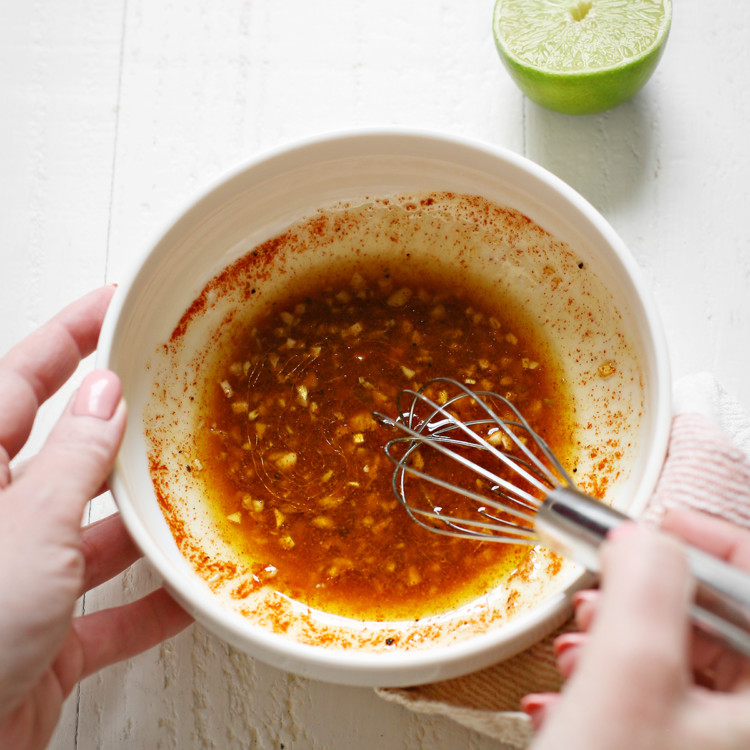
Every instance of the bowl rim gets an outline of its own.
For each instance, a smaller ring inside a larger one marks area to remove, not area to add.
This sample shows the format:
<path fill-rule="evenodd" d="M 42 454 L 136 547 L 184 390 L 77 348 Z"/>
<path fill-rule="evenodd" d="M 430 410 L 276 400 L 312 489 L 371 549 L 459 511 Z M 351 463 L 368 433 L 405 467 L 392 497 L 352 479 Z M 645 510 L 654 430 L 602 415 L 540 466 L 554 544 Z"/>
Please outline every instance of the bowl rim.
<path fill-rule="evenodd" d="M 376 652 L 334 649 L 302 643 L 253 625 L 239 614 L 211 604 L 211 596 L 186 582 L 144 528 L 144 524 L 130 503 L 118 454 L 109 482 L 112 493 L 128 532 L 173 597 L 197 619 L 220 637 L 263 661 L 299 675 L 345 684 L 371 687 L 411 685 L 458 676 L 509 656 L 507 642 L 527 631 L 533 637 L 516 649 L 521 651 L 563 622 L 569 616 L 572 591 L 592 583 L 592 577 L 583 571 L 575 583 L 530 611 L 502 625 L 502 639 L 492 630 L 462 641 L 423 650 Z M 368 145 L 395 145 L 399 142 L 436 148 L 446 144 L 507 163 L 530 174 L 563 197 L 605 238 L 609 247 L 626 270 L 648 324 L 647 339 L 656 359 L 650 364 L 654 374 L 652 387 L 655 410 L 652 433 L 653 457 L 647 462 L 641 484 L 653 492 L 666 454 L 671 420 L 671 378 L 666 340 L 655 303 L 633 256 L 604 216 L 575 189 L 540 165 L 507 148 L 460 135 L 431 130 L 391 126 L 330 131 L 288 141 L 250 157 L 221 173 L 173 213 L 134 256 L 131 267 L 115 293 L 102 325 L 95 366 L 108 369 L 123 308 L 147 261 L 176 224 L 190 216 L 205 201 L 239 177 L 251 171 L 266 171 L 283 161 L 315 148 L 323 152 L 333 144 L 340 150 L 355 149 L 363 156 Z M 633 509 L 636 516 L 645 509 L 646 502 Z"/>

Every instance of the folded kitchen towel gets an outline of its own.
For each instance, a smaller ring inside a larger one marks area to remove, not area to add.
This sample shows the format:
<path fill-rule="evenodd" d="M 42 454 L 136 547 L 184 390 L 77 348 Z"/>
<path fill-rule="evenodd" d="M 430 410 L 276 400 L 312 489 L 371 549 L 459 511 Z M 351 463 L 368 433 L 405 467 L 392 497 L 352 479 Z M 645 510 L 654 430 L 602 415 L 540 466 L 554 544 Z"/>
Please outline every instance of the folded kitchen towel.
<path fill-rule="evenodd" d="M 674 386 L 674 414 L 667 458 L 654 494 L 645 516 L 646 521 L 657 523 L 662 512 L 669 507 L 685 507 L 719 516 L 750 529 L 750 416 L 709 373 L 700 373 L 681 379 Z M 576 629 L 570 620 L 534 646 L 512 658 L 475 673 L 454 679 L 405 689 L 383 688 L 376 691 L 381 697 L 419 713 L 444 715 L 465 726 L 497 739 L 509 750 L 527 747 L 532 737 L 532 729 L 527 716 L 518 709 L 521 697 L 531 692 L 552 692 L 560 689 L 562 681 L 556 669 L 552 643 L 560 633 Z"/>

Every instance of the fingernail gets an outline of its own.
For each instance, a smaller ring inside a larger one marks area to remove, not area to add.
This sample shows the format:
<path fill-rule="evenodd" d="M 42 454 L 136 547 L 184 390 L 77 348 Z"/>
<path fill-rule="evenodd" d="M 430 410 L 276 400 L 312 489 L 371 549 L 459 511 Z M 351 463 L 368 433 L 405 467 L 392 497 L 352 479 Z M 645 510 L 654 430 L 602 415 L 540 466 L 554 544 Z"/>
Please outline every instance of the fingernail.
<path fill-rule="evenodd" d="M 544 720 L 544 715 L 547 702 L 542 696 L 538 696 L 534 694 L 530 694 L 521 699 L 521 710 L 528 715 L 534 730 L 538 732 Z"/>
<path fill-rule="evenodd" d="M 553 642 L 553 651 L 557 659 L 564 653 L 572 648 L 580 646 L 585 638 L 584 634 L 578 633 L 567 633 L 557 637 Z"/>
<path fill-rule="evenodd" d="M 120 380 L 113 372 L 106 370 L 97 370 L 86 376 L 76 394 L 72 408 L 72 414 L 78 416 L 89 416 L 108 421 L 113 415 L 121 398 L 122 392 Z"/>

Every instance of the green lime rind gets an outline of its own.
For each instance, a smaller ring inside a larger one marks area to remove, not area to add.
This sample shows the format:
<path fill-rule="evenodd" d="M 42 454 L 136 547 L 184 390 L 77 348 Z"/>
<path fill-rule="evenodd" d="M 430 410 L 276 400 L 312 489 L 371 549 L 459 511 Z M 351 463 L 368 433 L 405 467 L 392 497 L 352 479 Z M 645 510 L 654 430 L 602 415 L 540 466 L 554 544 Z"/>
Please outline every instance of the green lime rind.
<path fill-rule="evenodd" d="M 645 84 L 656 69 L 665 47 L 661 46 L 629 66 L 626 72 L 622 68 L 608 69 L 579 74 L 541 72 L 533 68 L 521 65 L 501 54 L 501 58 L 514 81 L 528 98 L 543 107 L 566 114 L 592 114 L 608 110 L 632 98 Z"/>
<path fill-rule="evenodd" d="M 605 47 L 611 44 L 605 24 L 590 31 L 588 40 L 573 24 L 573 32 L 564 37 L 560 31 L 562 10 L 569 11 L 576 3 L 556 0 L 497 0 L 493 20 L 494 39 L 501 59 L 513 80 L 528 98 L 545 108 L 571 115 L 598 113 L 612 108 L 632 98 L 647 82 L 655 70 L 663 54 L 671 23 L 671 0 L 665 0 L 663 12 L 654 28 L 645 28 L 640 38 L 633 36 L 627 44 L 620 44 L 614 49 Z M 530 27 L 527 34 L 518 15 L 521 7 L 529 7 L 531 17 L 535 13 L 550 14 L 542 19 L 549 22 L 546 26 L 541 22 L 535 27 L 530 17 L 524 20 Z M 597 42 L 596 33 L 602 37 L 604 50 L 593 49 Z M 506 14 L 510 5 L 516 16 Z M 617 0 L 609 0 L 606 4 L 618 5 Z M 611 25 L 615 21 L 606 19 Z M 504 37 L 507 29 L 509 38 Z"/>

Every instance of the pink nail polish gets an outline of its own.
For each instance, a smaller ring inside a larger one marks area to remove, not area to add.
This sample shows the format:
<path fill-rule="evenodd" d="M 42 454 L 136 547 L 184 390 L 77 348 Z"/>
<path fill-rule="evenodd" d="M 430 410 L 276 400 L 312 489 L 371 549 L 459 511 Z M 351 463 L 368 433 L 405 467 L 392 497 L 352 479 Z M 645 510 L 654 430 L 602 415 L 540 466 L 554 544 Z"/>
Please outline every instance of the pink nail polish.
<path fill-rule="evenodd" d="M 524 697 L 521 701 L 521 709 L 528 715 L 534 730 L 538 732 L 544 720 L 545 709 L 548 702 L 540 696 L 531 694 Z"/>
<path fill-rule="evenodd" d="M 580 646 L 586 638 L 582 633 L 567 633 L 557 637 L 553 642 L 553 651 L 556 657 L 558 658 L 565 652 L 572 648 Z"/>
<path fill-rule="evenodd" d="M 89 416 L 104 420 L 110 419 L 113 415 L 121 398 L 122 393 L 120 380 L 114 373 L 106 370 L 96 370 L 85 377 L 74 399 L 72 410 L 72 414 L 78 416 Z"/>

